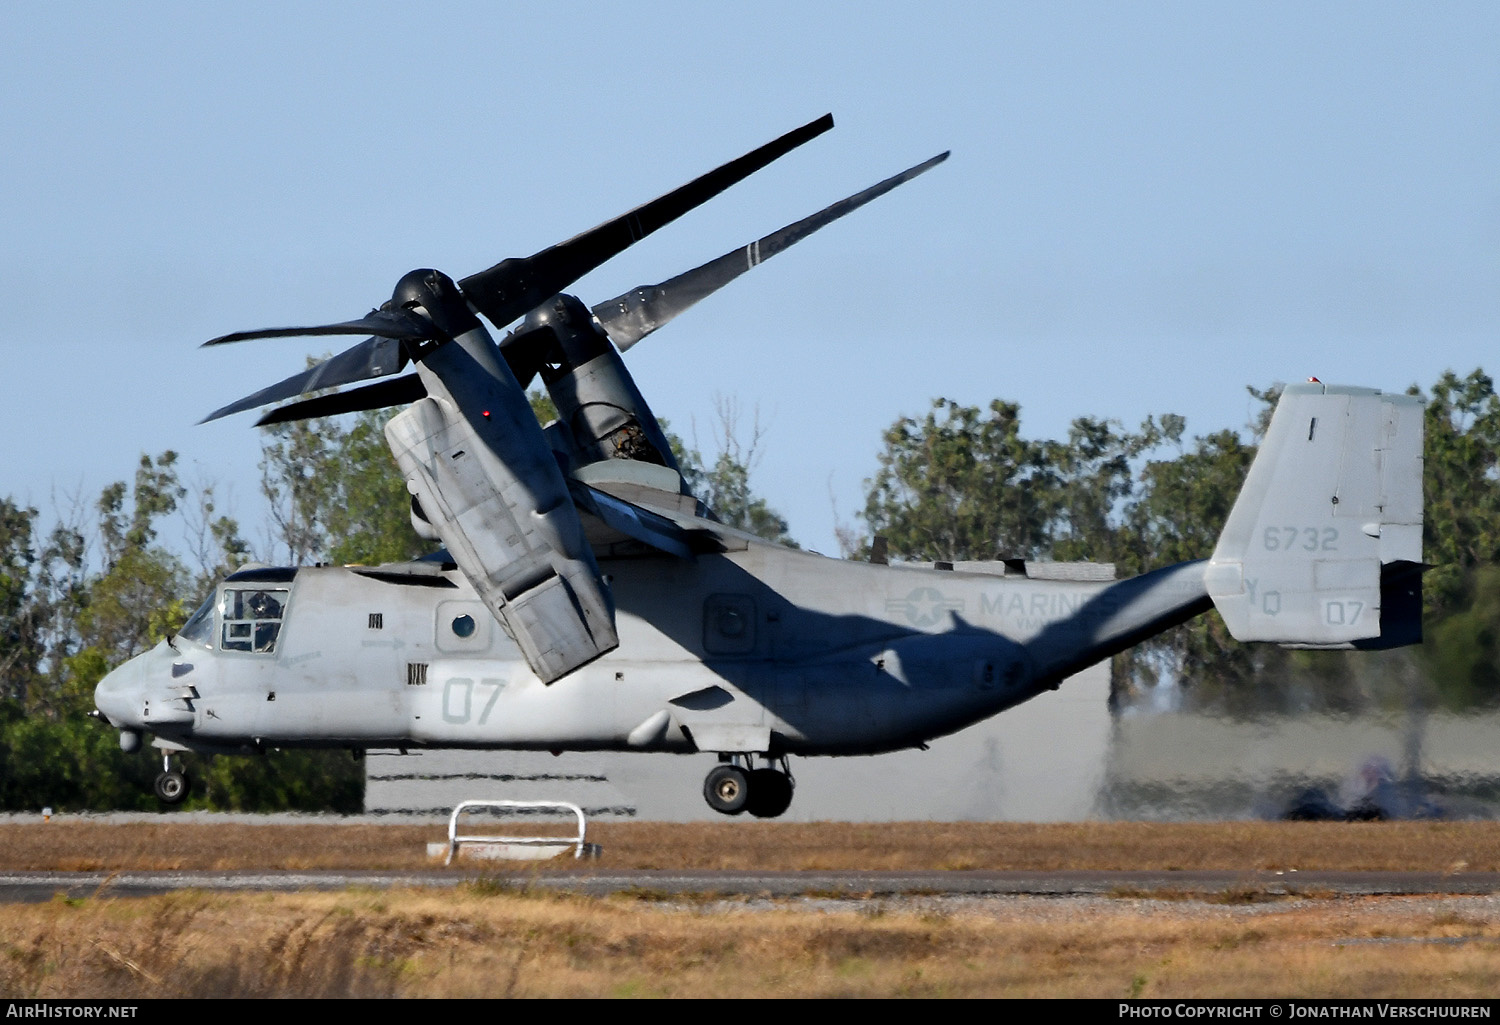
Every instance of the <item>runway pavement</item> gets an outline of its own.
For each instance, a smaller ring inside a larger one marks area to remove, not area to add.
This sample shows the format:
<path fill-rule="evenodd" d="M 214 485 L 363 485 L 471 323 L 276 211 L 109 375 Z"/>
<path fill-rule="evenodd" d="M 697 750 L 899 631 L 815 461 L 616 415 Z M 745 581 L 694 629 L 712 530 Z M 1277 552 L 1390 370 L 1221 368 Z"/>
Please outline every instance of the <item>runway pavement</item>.
<path fill-rule="evenodd" d="M 1360 872 L 1069 871 L 771 872 L 603 870 L 546 871 L 490 866 L 484 869 L 438 870 L 407 872 L 309 871 L 18 872 L 0 873 L 0 903 L 42 902 L 60 895 L 72 899 L 97 896 L 136 897 L 188 889 L 229 892 L 324 890 L 415 887 L 450 888 L 481 878 L 489 885 L 601 895 L 632 892 L 671 895 L 871 897 L 937 895 L 1145 896 L 1304 895 L 1427 895 L 1500 893 L 1500 873 Z"/>

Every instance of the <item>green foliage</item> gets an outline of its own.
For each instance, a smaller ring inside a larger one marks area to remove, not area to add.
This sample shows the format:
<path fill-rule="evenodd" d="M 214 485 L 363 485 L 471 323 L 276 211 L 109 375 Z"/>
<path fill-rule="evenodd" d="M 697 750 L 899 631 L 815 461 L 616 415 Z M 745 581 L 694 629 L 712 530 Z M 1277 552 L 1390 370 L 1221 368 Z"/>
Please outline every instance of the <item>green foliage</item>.
<path fill-rule="evenodd" d="M 363 762 L 352 757 L 347 750 L 272 750 L 261 756 L 214 756 L 195 759 L 189 770 L 193 780 L 193 793 L 185 804 L 185 808 L 230 811 L 288 810 L 293 811 L 331 811 L 350 815 L 363 811 L 365 775 Z"/>
<path fill-rule="evenodd" d="M 1243 443 L 1235 432 L 1223 431 L 1194 440 L 1192 448 L 1171 459 L 1148 460 L 1141 468 L 1123 517 L 1122 567 L 1132 572 L 1210 556 L 1256 451 Z"/>
<path fill-rule="evenodd" d="M 798 547 L 790 534 L 788 522 L 767 504 L 765 499 L 753 493 L 749 480 L 751 469 L 736 453 L 726 450 L 720 453 L 712 469 L 698 473 L 699 486 L 694 491 L 724 524 L 790 547 Z"/>
<path fill-rule="evenodd" d="M 666 421 L 658 421 L 689 490 L 711 510 L 720 523 L 789 547 L 799 547 L 791 535 L 788 522 L 750 487 L 750 476 L 758 460 L 757 452 L 763 433 L 757 415 L 752 425 L 748 443 L 741 440 L 739 428 L 739 408 L 731 399 L 717 402 L 718 424 L 716 436 L 719 452 L 711 468 L 706 468 L 700 451 L 688 447 L 682 439 L 671 431 Z"/>
<path fill-rule="evenodd" d="M 539 424 L 545 426 L 558 418 L 558 412 L 555 404 L 548 393 L 539 389 L 533 389 L 527 393 L 527 398 L 534 414 Z"/>
<path fill-rule="evenodd" d="M 299 421 L 265 427 L 266 435 L 261 464 L 263 492 L 269 501 L 276 545 L 292 566 L 321 562 L 375 564 L 415 558 L 430 548 L 410 526 L 410 497 L 384 440 L 382 414 L 376 410 L 358 414 L 348 429 L 336 417 Z"/>
<path fill-rule="evenodd" d="M 996 399 L 986 412 L 940 398 L 921 421 L 903 417 L 884 433 L 878 473 L 869 484 L 864 517 L 871 530 L 886 537 L 893 556 L 924 561 L 992 560 L 1021 557 L 1035 558 L 1050 550 L 1048 530 L 1059 502 L 1056 497 L 1057 472 L 1047 461 L 1047 446 L 1020 437 L 1020 406 Z"/>
<path fill-rule="evenodd" d="M 142 455 L 132 488 L 121 481 L 104 488 L 95 507 L 98 515 L 97 550 L 104 563 L 103 570 L 90 570 L 88 537 L 81 523 L 59 523 L 29 562 L 24 616 L 10 627 L 22 638 L 18 649 L 25 654 L 10 666 L 5 694 L 27 712 L 57 722 L 92 710 L 92 689 L 106 669 L 151 646 L 179 625 L 183 617 L 182 596 L 191 581 L 180 559 L 156 543 L 159 521 L 175 512 L 185 492 L 176 475 L 176 454 L 167 451 L 155 459 Z M 12 525 L 7 544 L 34 546 L 33 538 Z"/>
<path fill-rule="evenodd" d="M 924 420 L 901 419 L 886 433 L 879 471 L 868 487 L 866 524 L 886 536 L 893 556 L 923 560 L 1022 557 L 1113 561 L 1122 576 L 1210 555 L 1256 450 L 1234 431 L 1222 431 L 1184 443 L 1185 423 L 1175 415 L 1149 419 L 1134 433 L 1092 418 L 1076 419 L 1065 442 L 1031 442 L 1020 436 L 1018 407 L 997 400 L 987 412 L 939 400 Z M 1117 696 L 1126 701 L 1167 680 L 1185 687 L 1194 703 L 1230 712 L 1266 707 L 1339 711 L 1413 701 L 1413 688 L 1430 687 L 1434 701 L 1453 708 L 1500 702 L 1500 404 L 1490 376 L 1477 369 L 1464 378 L 1447 371 L 1434 386 L 1426 410 L 1424 551 L 1433 568 L 1423 579 L 1427 638 L 1416 661 L 1411 653 L 1294 652 L 1235 643 L 1213 611 L 1116 658 Z M 1248 428 L 1255 437 L 1263 436 L 1280 389 L 1248 389 L 1263 404 Z M 1420 683 L 1419 661 L 1431 683 Z"/>
<path fill-rule="evenodd" d="M 1172 459 L 1151 459 L 1142 464 L 1122 514 L 1121 541 L 1115 559 L 1122 575 L 1132 575 L 1158 567 L 1210 556 L 1256 451 L 1243 443 L 1235 432 L 1223 431 L 1194 439 L 1191 447 Z M 1286 660 L 1281 649 L 1248 646 L 1233 640 L 1217 611 L 1211 611 L 1117 657 L 1114 668 L 1117 700 L 1129 698 L 1165 681 L 1191 685 L 1195 703 L 1223 706 L 1244 697 L 1259 699 L 1250 689 Z"/>
<path fill-rule="evenodd" d="M 262 492 L 267 500 L 276 550 L 269 555 L 273 561 L 279 561 L 285 551 L 285 563 L 304 566 L 320 560 L 328 548 L 325 520 L 335 503 L 332 473 L 324 474 L 319 471 L 330 468 L 343 432 L 336 420 L 296 420 L 262 428 L 265 433 L 260 464 Z"/>
<path fill-rule="evenodd" d="M 178 501 L 186 494 L 174 468 L 177 458 L 176 453 L 168 450 L 154 460 L 143 453 L 136 473 L 131 512 L 127 518 L 123 510 L 126 493 L 125 482 L 115 482 L 105 488 L 98 502 L 100 517 L 100 533 L 106 563 L 112 564 L 125 554 L 146 549 L 156 538 L 155 520 L 176 511 Z"/>
<path fill-rule="evenodd" d="M 128 754 L 120 749 L 118 731 L 79 715 L 57 720 L 21 713 L 15 702 L 0 704 L 0 810 L 36 811 L 49 806 L 59 811 L 161 810 L 151 788 L 161 768 L 161 752 L 147 747 Z M 193 793 L 182 807 L 186 810 L 249 811 L 286 810 L 356 813 L 362 810 L 364 785 L 363 765 L 344 751 L 272 751 L 263 756 L 190 756 L 185 766 L 193 781 Z"/>
<path fill-rule="evenodd" d="M 1122 432 L 1111 422 L 1083 416 L 1072 422 L 1067 443 L 1049 442 L 1043 443 L 1043 460 L 1052 470 L 1054 487 L 1047 494 L 1050 554 L 1056 560 L 1108 559 L 1117 563 L 1124 561 L 1126 541 L 1116 522 L 1116 509 L 1132 492 L 1132 459 L 1161 442 L 1163 434 L 1152 419 L 1136 434 Z M 1181 417 L 1167 417 L 1176 433 L 1174 440 L 1182 431 Z"/>
<path fill-rule="evenodd" d="M 1462 378 L 1448 370 L 1433 387 L 1425 412 L 1424 476 L 1425 480 L 1424 558 L 1432 567 L 1423 577 L 1426 640 L 1421 649 L 1421 662 L 1430 683 L 1430 700 L 1450 708 L 1500 704 L 1500 399 L 1489 376 L 1479 368 Z"/>
<path fill-rule="evenodd" d="M 0 701 L 24 701 L 41 656 L 32 601 L 32 580 L 36 559 L 32 548 L 37 510 L 18 506 L 9 498 L 0 499 Z"/>
<path fill-rule="evenodd" d="M 1446 707 L 1458 709 L 1479 705 L 1493 706 L 1500 702 L 1500 566 L 1486 565 L 1465 576 L 1463 592 L 1445 600 L 1456 609 L 1429 626 L 1422 650 L 1433 682 L 1436 700 Z"/>
<path fill-rule="evenodd" d="M 0 707 L 0 809 L 35 811 L 47 806 L 60 810 L 151 810 L 158 806 L 150 788 L 160 765 L 159 757 L 143 751 L 127 754 L 120 749 L 116 731 L 79 715 L 58 719 L 37 715 L 24 715 L 17 704 L 9 701 Z"/>
<path fill-rule="evenodd" d="M 84 646 L 100 648 L 113 663 L 149 648 L 179 627 L 191 610 L 184 610 L 182 597 L 191 582 L 186 570 L 175 556 L 164 549 L 128 549 L 112 564 L 107 572 L 92 581 L 86 603 L 79 613 L 76 626 L 79 639 Z"/>
<path fill-rule="evenodd" d="M 198 566 L 191 592 L 196 595 L 206 594 L 217 581 L 250 561 L 250 545 L 241 535 L 238 522 L 231 517 L 217 514 L 214 484 L 206 483 L 193 488 L 193 500 L 183 510 L 190 552 Z"/>
<path fill-rule="evenodd" d="M 329 552 L 331 562 L 373 564 L 401 561 L 417 557 L 432 547 L 415 533 L 410 521 L 410 496 L 385 443 L 382 424 L 376 413 L 363 413 L 344 436 L 333 463 L 337 501 L 325 519 L 333 542 Z"/>
<path fill-rule="evenodd" d="M 1477 369 L 1462 380 L 1446 371 L 1434 386 L 1426 409 L 1424 558 L 1434 566 L 1424 577 L 1424 595 L 1428 613 L 1453 613 L 1475 594 L 1472 578 L 1476 571 L 1500 562 L 1500 404 L 1491 378 Z"/>
<path fill-rule="evenodd" d="M 233 520 L 216 514 L 211 486 L 199 489 L 188 523 L 197 528 L 200 572 L 196 581 L 178 556 L 157 544 L 161 522 L 178 511 L 189 491 L 178 479 L 175 454 L 167 452 L 153 460 L 143 455 L 131 487 L 121 480 L 104 488 L 95 507 L 99 520 L 94 534 L 103 569 L 89 568 L 90 534 L 81 522 L 60 523 L 40 546 L 36 543 L 36 510 L 20 508 L 8 499 L 0 503 L 0 664 L 0 809 L 37 809 L 48 805 L 62 810 L 157 809 L 151 787 L 160 766 L 160 754 L 147 749 L 128 754 L 120 749 L 118 732 L 84 715 L 93 708 L 93 689 L 110 669 L 175 633 L 190 614 L 194 591 L 242 562 L 249 551 Z M 363 773 L 344 752 L 297 753 L 256 758 L 212 760 L 201 770 L 206 784 L 188 806 L 262 810 L 276 808 L 357 810 L 363 801 Z M 363 438 L 356 436 L 346 449 L 356 451 Z"/>

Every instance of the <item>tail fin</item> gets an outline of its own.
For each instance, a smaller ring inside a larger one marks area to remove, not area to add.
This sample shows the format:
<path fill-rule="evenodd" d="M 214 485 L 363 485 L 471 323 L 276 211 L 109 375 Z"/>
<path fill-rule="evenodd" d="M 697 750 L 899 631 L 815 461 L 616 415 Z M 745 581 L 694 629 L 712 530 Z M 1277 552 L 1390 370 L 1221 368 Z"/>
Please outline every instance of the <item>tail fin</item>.
<path fill-rule="evenodd" d="M 1388 648 L 1421 641 L 1422 440 L 1424 411 L 1418 398 L 1313 382 L 1285 387 L 1267 433 L 1210 560 L 1205 579 L 1209 594 L 1235 639 L 1313 648 Z"/>

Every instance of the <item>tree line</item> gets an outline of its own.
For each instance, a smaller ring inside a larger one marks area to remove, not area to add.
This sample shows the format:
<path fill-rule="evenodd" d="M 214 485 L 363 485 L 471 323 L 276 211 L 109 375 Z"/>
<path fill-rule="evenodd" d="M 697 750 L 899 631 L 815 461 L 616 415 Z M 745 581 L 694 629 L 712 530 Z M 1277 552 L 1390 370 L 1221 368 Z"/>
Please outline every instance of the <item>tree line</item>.
<path fill-rule="evenodd" d="M 883 536 L 891 556 L 924 562 L 1021 558 L 1112 562 L 1122 577 L 1210 555 L 1269 421 L 1280 388 L 1248 389 L 1261 406 L 1245 435 L 1229 429 L 1189 439 L 1180 415 L 1152 416 L 1134 430 L 1092 416 L 1074 419 L 1065 440 L 1028 439 L 1022 432 L 1018 405 L 996 399 L 985 410 L 938 399 L 923 417 L 902 417 L 884 433 L 875 476 L 867 483 L 863 534 L 845 532 L 844 548 L 859 558 L 876 534 Z M 1121 705 L 1153 700 L 1166 688 L 1174 702 L 1202 710 L 1248 715 L 1270 710 L 1352 712 L 1419 702 L 1459 709 L 1500 702 L 1500 405 L 1490 376 L 1478 369 L 1464 377 L 1446 371 L 1428 392 L 1408 389 L 1426 400 L 1424 558 L 1432 566 L 1423 579 L 1425 642 L 1420 648 L 1377 653 L 1295 651 L 1234 642 L 1214 611 L 1114 658 L 1114 700 Z"/>
<path fill-rule="evenodd" d="M 159 752 L 121 752 L 116 731 L 90 718 L 93 688 L 108 670 L 176 631 L 219 578 L 255 557 L 280 564 L 377 563 L 413 558 L 431 548 L 410 528 L 408 494 L 384 443 L 382 413 L 266 427 L 260 469 L 268 516 L 255 543 L 219 508 L 213 482 L 185 480 L 174 452 L 142 457 L 131 481 L 112 482 L 93 503 L 75 502 L 46 528 L 37 509 L 0 497 L 0 808 L 150 808 Z M 1279 391 L 1250 389 L 1263 408 L 1248 429 L 1190 437 L 1182 416 L 1155 415 L 1134 429 L 1095 416 L 1075 418 L 1065 439 L 1028 439 L 1017 404 L 997 399 L 981 410 L 939 398 L 922 417 L 900 417 L 884 433 L 859 526 L 841 526 L 840 543 L 848 557 L 866 558 L 877 534 L 894 560 L 949 561 L 1019 558 L 1113 562 L 1122 577 L 1211 553 Z M 1353 711 L 1420 700 L 1459 709 L 1500 702 L 1500 405 L 1490 377 L 1478 369 L 1465 377 L 1446 372 L 1426 394 L 1425 614 L 1427 639 L 1420 649 L 1378 653 L 1294 652 L 1233 642 L 1213 612 L 1114 659 L 1114 700 L 1122 706 L 1169 696 L 1176 703 L 1237 714 L 1266 709 Z M 346 753 L 281 751 L 259 758 L 194 758 L 195 807 L 359 810 L 363 797 L 363 768 Z M 787 523 L 750 485 L 761 439 L 758 423 L 747 442 L 740 437 L 737 409 L 721 406 L 717 455 L 710 462 L 667 431 L 689 484 L 725 522 L 783 543 L 793 543 Z M 168 522 L 185 526 L 185 541 L 169 546 L 160 536 Z M 546 397 L 536 392 L 532 404 L 544 422 L 554 414 Z"/>

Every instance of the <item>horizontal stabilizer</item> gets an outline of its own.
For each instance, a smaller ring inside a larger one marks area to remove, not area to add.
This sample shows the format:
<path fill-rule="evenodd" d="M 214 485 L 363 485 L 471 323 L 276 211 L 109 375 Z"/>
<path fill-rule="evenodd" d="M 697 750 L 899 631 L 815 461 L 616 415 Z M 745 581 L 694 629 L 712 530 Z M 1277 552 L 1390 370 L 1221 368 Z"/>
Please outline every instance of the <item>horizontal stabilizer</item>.
<path fill-rule="evenodd" d="M 1312 382 L 1287 386 L 1205 573 L 1207 591 L 1236 639 L 1305 647 L 1388 647 L 1420 641 L 1420 594 L 1423 407 L 1417 398 Z"/>

